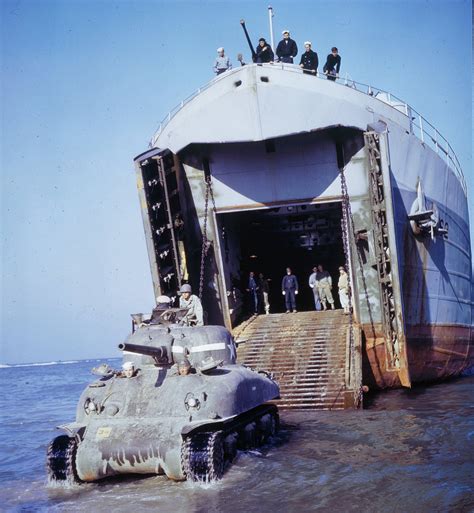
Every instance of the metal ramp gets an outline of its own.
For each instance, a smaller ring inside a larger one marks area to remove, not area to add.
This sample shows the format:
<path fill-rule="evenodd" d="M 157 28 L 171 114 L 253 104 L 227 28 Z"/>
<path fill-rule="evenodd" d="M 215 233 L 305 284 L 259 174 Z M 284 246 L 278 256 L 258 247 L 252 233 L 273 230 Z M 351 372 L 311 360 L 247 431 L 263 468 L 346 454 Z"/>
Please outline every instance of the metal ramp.
<path fill-rule="evenodd" d="M 312 409 L 337 410 L 359 406 L 359 387 L 351 386 L 356 368 L 360 366 L 360 358 L 354 360 L 350 355 L 350 323 L 349 316 L 343 314 L 342 310 L 262 315 L 253 317 L 234 329 L 233 333 L 238 347 L 238 362 L 256 369 L 271 372 L 280 386 L 281 398 L 274 402 L 282 409 Z M 360 333 L 357 329 L 356 350 L 360 356 Z M 358 394 L 353 394 L 355 387 Z"/>

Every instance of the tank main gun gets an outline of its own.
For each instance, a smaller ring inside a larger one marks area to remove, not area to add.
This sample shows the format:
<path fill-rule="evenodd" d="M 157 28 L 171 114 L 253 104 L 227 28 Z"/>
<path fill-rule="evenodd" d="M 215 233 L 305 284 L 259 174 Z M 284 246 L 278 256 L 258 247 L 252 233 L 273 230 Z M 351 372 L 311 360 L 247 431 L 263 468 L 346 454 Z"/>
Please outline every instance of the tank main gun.
<path fill-rule="evenodd" d="M 242 19 L 241 18 L 240 23 L 244 31 L 252 56 L 252 61 L 255 63 L 257 60 L 257 55 L 250 39 L 250 37 L 246 28 L 245 21 L 246 20 Z"/>
<path fill-rule="evenodd" d="M 126 343 L 121 343 L 117 346 L 120 350 L 128 352 L 135 353 L 152 357 L 156 363 L 165 364 L 173 364 L 173 360 L 170 348 L 165 345 L 157 347 L 140 345 L 136 344 Z"/>

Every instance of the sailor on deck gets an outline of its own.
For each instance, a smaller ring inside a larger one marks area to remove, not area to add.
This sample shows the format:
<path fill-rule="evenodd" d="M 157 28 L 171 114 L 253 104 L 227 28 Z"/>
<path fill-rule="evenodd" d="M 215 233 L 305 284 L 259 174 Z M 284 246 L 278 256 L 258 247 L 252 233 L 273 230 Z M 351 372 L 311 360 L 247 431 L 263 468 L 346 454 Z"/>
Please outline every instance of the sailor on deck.
<path fill-rule="evenodd" d="M 276 50 L 276 53 L 280 62 L 289 63 L 293 63 L 293 58 L 297 55 L 298 51 L 297 45 L 295 41 L 290 38 L 290 34 L 288 30 L 285 30 L 282 32 L 283 38 L 279 43 Z"/>
<path fill-rule="evenodd" d="M 222 47 L 221 47 L 217 49 L 218 56 L 216 58 L 214 66 L 214 72 L 218 75 L 230 69 L 232 69 L 232 65 L 228 56 L 225 56 L 224 48 Z"/>
<path fill-rule="evenodd" d="M 319 64 L 318 57 L 317 53 L 312 50 L 312 44 L 309 40 L 304 43 L 305 48 L 305 52 L 301 55 L 300 66 L 305 74 L 310 74 L 317 75 L 317 69 Z"/>
<path fill-rule="evenodd" d="M 271 47 L 264 38 L 260 38 L 258 46 L 256 48 L 257 59 L 256 63 L 268 63 L 273 62 L 274 58 L 274 53 Z"/>
<path fill-rule="evenodd" d="M 336 47 L 332 47 L 331 52 L 328 56 L 325 64 L 323 70 L 326 75 L 328 80 L 334 81 L 338 78 L 341 64 L 341 58 Z"/>

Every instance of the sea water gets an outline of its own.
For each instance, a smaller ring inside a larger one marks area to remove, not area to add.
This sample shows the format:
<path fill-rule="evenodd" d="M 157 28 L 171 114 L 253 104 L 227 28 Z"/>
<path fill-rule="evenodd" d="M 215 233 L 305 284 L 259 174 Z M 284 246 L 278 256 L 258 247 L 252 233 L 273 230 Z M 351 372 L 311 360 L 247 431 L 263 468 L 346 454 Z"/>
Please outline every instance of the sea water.
<path fill-rule="evenodd" d="M 86 384 L 93 380 L 90 369 L 99 364 L 98 360 L 25 365 L 0 368 L 0 510 L 10 512 L 162 512 L 166 513 L 197 512 L 350 512 L 399 513 L 474 512 L 474 419 L 473 410 L 474 376 L 470 375 L 441 384 L 375 393 L 365 398 L 365 408 L 360 411 L 281 412 L 281 431 L 271 442 L 259 450 L 240 452 L 235 462 L 226 472 L 222 481 L 209 484 L 174 482 L 163 476 L 114 478 L 96 483 L 60 488 L 48 488 L 45 467 L 46 448 L 50 440 L 59 434 L 55 426 L 74 420 L 77 401 Z M 106 360 L 108 364 L 118 369 L 120 360 Z"/>

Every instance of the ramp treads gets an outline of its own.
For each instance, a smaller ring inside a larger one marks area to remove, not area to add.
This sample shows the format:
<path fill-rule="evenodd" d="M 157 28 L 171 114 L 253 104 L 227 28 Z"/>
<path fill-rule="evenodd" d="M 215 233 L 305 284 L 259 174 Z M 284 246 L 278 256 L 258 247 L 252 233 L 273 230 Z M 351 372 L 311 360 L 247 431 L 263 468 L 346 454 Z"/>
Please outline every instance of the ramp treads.
<path fill-rule="evenodd" d="M 238 345 L 238 361 L 255 369 L 271 372 L 280 386 L 281 398 L 274 402 L 282 409 L 343 409 L 345 402 L 346 340 L 349 318 L 340 310 L 322 312 L 302 312 L 287 314 L 275 314 L 255 316 L 234 329 L 233 333 Z"/>

